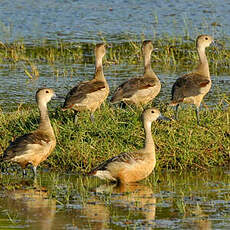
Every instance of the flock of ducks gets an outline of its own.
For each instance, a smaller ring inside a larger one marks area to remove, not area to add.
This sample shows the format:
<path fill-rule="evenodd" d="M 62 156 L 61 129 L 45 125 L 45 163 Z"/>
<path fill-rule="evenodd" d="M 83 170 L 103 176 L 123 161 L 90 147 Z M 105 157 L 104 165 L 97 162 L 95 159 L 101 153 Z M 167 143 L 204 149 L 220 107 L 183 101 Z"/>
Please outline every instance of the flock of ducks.
<path fill-rule="evenodd" d="M 162 116 L 159 110 L 154 108 L 143 111 L 143 124 L 145 132 L 145 147 L 136 151 L 127 153 L 122 153 L 102 163 L 87 174 L 93 175 L 103 179 L 120 182 L 125 184 L 138 181 L 147 177 L 153 170 L 156 164 L 155 151 L 155 147 L 151 131 L 151 124 L 158 119 L 170 119 Z M 8 147 L 1 156 L 0 160 L 5 162 L 9 161 L 17 163 L 22 167 L 25 176 L 25 169 L 28 164 L 32 164 L 33 168 L 34 176 L 36 176 L 36 168 L 42 162 L 51 154 L 55 147 L 56 143 L 55 135 L 48 115 L 47 104 L 55 95 L 53 89 L 49 88 L 43 88 L 36 91 L 36 99 L 40 113 L 40 120 L 39 127 L 33 132 L 19 137 L 13 142 Z M 208 35 L 201 35 L 197 37 L 196 46 L 199 56 L 199 61 L 198 66 L 194 71 L 179 78 L 175 82 L 172 88 L 172 97 L 170 105 L 176 107 L 176 119 L 178 119 L 178 108 L 181 103 L 190 103 L 195 105 L 197 121 L 199 125 L 199 109 L 202 99 L 210 91 L 211 83 L 208 61 L 205 54 L 205 48 L 209 46 L 213 42 L 213 38 Z M 102 60 L 106 52 L 105 44 L 97 44 L 95 50 L 96 63 L 95 66 L 95 74 L 92 80 L 80 83 L 70 90 L 66 97 L 62 110 L 72 109 L 77 112 L 89 110 L 91 114 L 91 120 L 94 121 L 94 113 L 109 95 L 109 86 L 104 76 Z M 154 72 L 151 67 L 151 54 L 153 50 L 153 46 L 152 42 L 148 40 L 143 42 L 142 50 L 144 58 L 144 73 L 142 77 L 133 78 L 126 81 L 116 89 L 111 99 L 111 103 L 119 103 L 132 104 L 138 107 L 142 106 L 153 100 L 159 94 L 161 87 L 160 81 Z M 77 114 L 74 121 L 77 122 Z"/>

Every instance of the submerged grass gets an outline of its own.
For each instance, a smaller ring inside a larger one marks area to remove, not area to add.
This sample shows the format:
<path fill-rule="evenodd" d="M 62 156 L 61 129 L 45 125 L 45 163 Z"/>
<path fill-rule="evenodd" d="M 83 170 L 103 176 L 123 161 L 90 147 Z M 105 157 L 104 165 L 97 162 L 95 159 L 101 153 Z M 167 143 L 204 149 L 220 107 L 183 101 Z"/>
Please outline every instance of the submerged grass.
<path fill-rule="evenodd" d="M 57 145 L 55 150 L 42 166 L 51 168 L 54 170 L 75 171 L 83 173 L 88 171 L 103 161 L 122 152 L 142 148 L 144 143 L 144 132 L 141 122 L 141 112 L 130 108 L 122 109 L 113 107 L 106 103 L 101 109 L 95 113 L 95 123 L 90 122 L 89 113 L 81 113 L 78 119 L 78 123 L 74 125 L 74 115 L 71 111 L 63 112 L 58 108 L 50 111 L 50 115 L 52 123 L 57 139 Z M 229 97 L 227 97 L 212 109 L 201 110 L 201 126 L 197 126 L 196 122 L 194 109 L 190 107 L 181 110 L 179 116 L 179 122 L 174 121 L 167 123 L 163 122 L 161 123 L 155 122 L 152 126 L 152 133 L 155 141 L 157 162 L 156 170 L 166 169 L 178 169 L 182 170 L 193 169 L 206 169 L 217 166 L 221 167 L 228 166 L 230 162 L 230 123 L 229 116 L 230 108 L 229 106 L 230 102 Z M 32 131 L 38 126 L 39 118 L 38 112 L 36 108 L 20 108 L 16 111 L 9 113 L 0 113 L 0 155 L 9 144 L 7 143 L 19 136 Z M 158 106 L 166 116 L 173 117 L 174 110 L 170 108 L 166 108 L 163 104 Z M 224 100 L 225 106 L 222 105 Z"/>
<path fill-rule="evenodd" d="M 18 66 L 24 68 L 26 74 L 31 78 L 35 78 L 39 76 L 39 70 L 38 66 L 45 63 L 53 66 L 59 63 L 65 64 L 80 63 L 78 64 L 94 62 L 94 56 L 93 54 L 94 44 L 82 43 L 67 42 L 59 40 L 57 41 L 48 41 L 44 40 L 33 44 L 26 44 L 22 41 L 17 41 L 10 44 L 0 42 L 0 64 L 8 64 L 12 69 Z M 188 36 L 184 37 L 166 37 L 162 38 L 153 38 L 154 50 L 152 56 L 152 61 L 155 69 L 157 69 L 162 72 L 175 71 L 184 71 L 191 70 L 191 65 L 193 65 L 197 62 L 198 58 L 195 46 L 195 39 Z M 141 42 L 131 41 L 131 40 L 127 42 L 110 44 L 111 48 L 108 48 L 105 62 L 107 65 L 112 64 L 122 64 L 120 63 L 136 64 L 142 62 Z M 222 48 L 212 47 L 207 50 L 207 55 L 210 60 L 210 67 L 211 73 L 216 75 L 225 73 L 229 73 L 230 61 L 230 49 L 226 42 L 230 39 L 226 38 L 219 41 L 223 46 Z M 54 67 L 54 74 L 57 74 L 55 69 Z"/>

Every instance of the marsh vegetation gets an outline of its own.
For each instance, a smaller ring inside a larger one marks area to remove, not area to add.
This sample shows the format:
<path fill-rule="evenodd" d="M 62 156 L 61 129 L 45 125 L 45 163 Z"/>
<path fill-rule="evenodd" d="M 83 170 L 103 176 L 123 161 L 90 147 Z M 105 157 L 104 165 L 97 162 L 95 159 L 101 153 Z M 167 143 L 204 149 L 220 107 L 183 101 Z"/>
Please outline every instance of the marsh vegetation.
<path fill-rule="evenodd" d="M 54 151 L 43 165 L 44 166 L 58 171 L 61 164 L 64 171 L 86 172 L 101 162 L 113 156 L 125 151 L 129 151 L 143 147 L 144 141 L 144 133 L 141 121 L 141 111 L 133 108 L 122 109 L 113 107 L 106 103 L 100 110 L 95 113 L 95 122 L 91 123 L 88 112 L 80 113 L 77 124 L 74 123 L 74 115 L 72 111 L 66 112 L 61 111 L 59 107 L 51 109 L 50 114 L 51 120 L 57 139 L 57 145 Z M 197 126 L 194 110 L 193 108 L 180 110 L 179 121 L 155 123 L 153 125 L 152 132 L 156 146 L 157 165 L 155 170 L 168 169 L 178 169 L 182 170 L 191 169 L 206 169 L 217 166 L 221 167 L 228 166 L 230 162 L 230 142 L 229 97 L 224 97 L 219 99 L 221 103 L 209 109 L 203 109 L 200 114 L 201 118 L 201 125 Z M 37 109 L 32 107 L 19 107 L 16 111 L 4 113 L 0 114 L 1 125 L 0 134 L 0 153 L 7 147 L 8 142 L 19 136 L 32 131 L 37 128 L 39 116 Z M 166 107 L 163 103 L 156 106 L 166 115 L 173 118 L 174 110 Z"/>

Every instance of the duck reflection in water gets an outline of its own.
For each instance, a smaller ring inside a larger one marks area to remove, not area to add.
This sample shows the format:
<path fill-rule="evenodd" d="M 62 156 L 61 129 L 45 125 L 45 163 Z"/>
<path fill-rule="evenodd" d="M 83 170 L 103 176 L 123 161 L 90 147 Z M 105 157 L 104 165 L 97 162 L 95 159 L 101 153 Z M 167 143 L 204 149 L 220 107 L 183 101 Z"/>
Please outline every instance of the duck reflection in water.
<path fill-rule="evenodd" d="M 131 213 L 138 216 L 139 220 L 138 221 L 142 226 L 145 225 L 151 226 L 155 225 L 156 201 L 155 195 L 150 187 L 142 184 L 133 183 L 131 184 L 104 184 L 94 189 L 95 195 L 88 199 L 84 205 L 83 214 L 90 222 L 96 223 L 95 228 L 92 229 L 106 229 L 111 221 L 111 215 L 112 217 L 111 208 L 116 211 L 124 213 L 121 215 L 127 216 Z M 130 228 L 131 227 L 137 224 L 135 219 L 128 219 L 128 218 L 124 220 L 124 224 L 129 224 Z M 109 197 L 109 205 L 106 205 L 105 200 L 103 200 L 107 197 Z"/>
<path fill-rule="evenodd" d="M 53 225 L 53 221 L 55 216 L 56 210 L 56 200 L 48 198 L 48 193 L 46 188 L 37 186 L 37 184 L 34 184 L 34 180 L 23 180 L 14 185 L 15 187 L 19 186 L 24 189 L 16 189 L 13 191 L 7 191 L 5 198 L 0 200 L 2 206 L 8 213 L 6 217 L 7 219 L 10 215 L 10 221 L 14 223 L 14 228 L 16 223 L 22 227 L 23 226 L 30 229 L 34 229 L 47 230 L 52 229 Z M 14 217 L 17 221 L 15 223 Z"/>

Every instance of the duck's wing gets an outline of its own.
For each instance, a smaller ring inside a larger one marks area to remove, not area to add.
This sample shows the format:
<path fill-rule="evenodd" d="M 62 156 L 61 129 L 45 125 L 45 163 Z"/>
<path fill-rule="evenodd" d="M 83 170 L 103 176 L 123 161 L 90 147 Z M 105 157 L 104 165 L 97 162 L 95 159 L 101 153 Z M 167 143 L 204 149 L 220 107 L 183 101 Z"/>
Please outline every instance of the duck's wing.
<path fill-rule="evenodd" d="M 121 162 L 129 164 L 130 163 L 134 161 L 143 160 L 143 157 L 137 152 L 133 152 L 129 153 L 123 152 L 125 153 L 122 153 L 117 156 L 111 158 L 103 162 L 88 173 L 88 175 L 92 175 L 96 173 L 98 170 L 103 171 L 107 170 L 108 166 L 113 163 L 121 163 Z"/>
<path fill-rule="evenodd" d="M 172 88 L 171 95 L 172 93 L 172 101 L 178 101 L 182 100 L 186 97 L 196 96 L 202 93 L 202 89 L 207 86 L 210 82 L 210 80 L 206 77 L 197 73 L 192 73 L 185 75 L 177 79 Z"/>
<path fill-rule="evenodd" d="M 116 89 L 112 98 L 111 101 L 113 103 L 121 101 L 121 100 L 131 98 L 137 91 L 147 89 L 156 86 L 157 83 L 155 79 L 148 77 L 139 77 L 137 78 L 133 78 L 127 81 L 122 84 Z"/>
<path fill-rule="evenodd" d="M 42 152 L 46 146 L 47 144 L 49 148 L 50 142 L 51 140 L 49 136 L 43 133 L 39 132 L 33 132 L 35 133 L 26 134 L 22 136 L 17 138 L 15 141 L 11 142 L 7 149 L 4 152 L 2 157 L 2 161 L 9 160 L 15 157 L 16 156 L 21 156 L 21 155 L 29 153 L 34 150 L 37 151 L 34 153 L 39 153 L 40 151 Z"/>
<path fill-rule="evenodd" d="M 76 104 L 79 103 L 84 99 L 88 96 L 87 95 L 106 88 L 106 86 L 105 82 L 101 81 L 97 81 L 91 80 L 93 81 L 89 81 L 83 82 L 71 89 L 69 93 L 67 95 L 64 104 L 63 109 L 67 109 L 73 107 L 75 103 Z"/>

